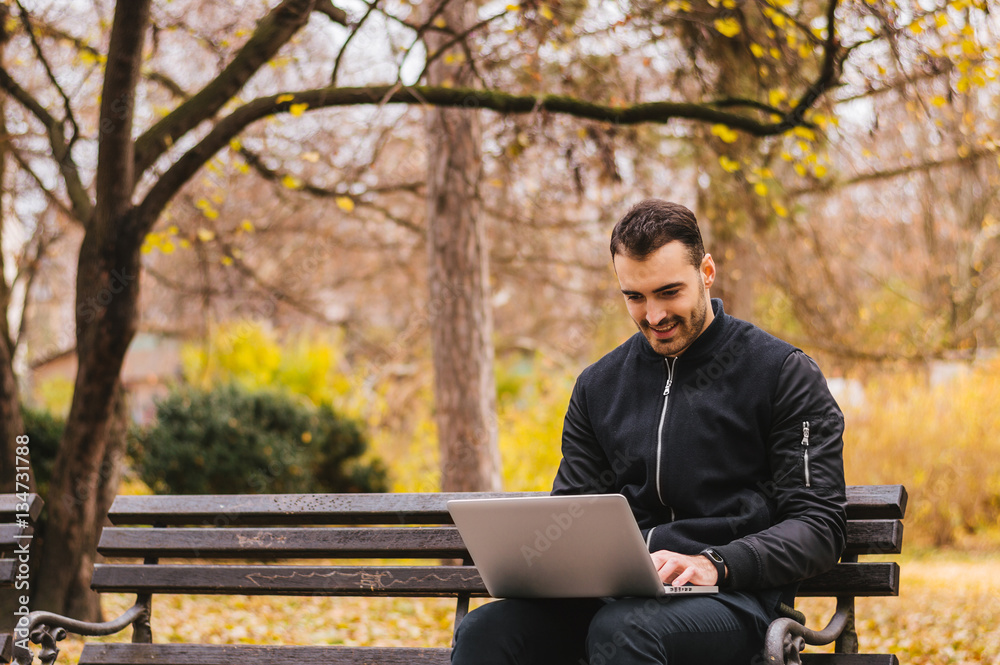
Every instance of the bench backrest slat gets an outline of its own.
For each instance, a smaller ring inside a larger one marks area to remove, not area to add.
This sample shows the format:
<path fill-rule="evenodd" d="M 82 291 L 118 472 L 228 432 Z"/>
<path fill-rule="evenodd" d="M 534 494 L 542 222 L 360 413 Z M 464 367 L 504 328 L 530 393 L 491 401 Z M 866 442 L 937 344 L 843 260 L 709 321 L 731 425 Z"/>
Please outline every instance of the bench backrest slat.
<path fill-rule="evenodd" d="M 485 587 L 476 569 L 471 566 L 285 566 L 281 565 L 233 566 L 145 565 L 96 564 L 91 586 L 98 591 L 133 592 L 137 593 L 150 592 L 263 595 L 336 596 L 340 595 L 421 596 L 453 596 L 458 593 L 486 595 Z"/>
<path fill-rule="evenodd" d="M 91 585 L 95 590 L 105 592 L 327 596 L 347 595 L 406 596 L 450 596 L 463 592 L 485 597 L 486 589 L 475 566 L 376 566 L 188 565 L 96 564 Z M 841 563 L 832 570 L 803 583 L 799 595 L 850 595 L 877 596 L 898 594 L 899 567 L 895 562 Z"/>
<path fill-rule="evenodd" d="M 242 558 L 425 558 L 465 558 L 468 553 L 456 528 L 452 526 L 431 527 L 317 527 L 295 528 L 284 527 L 196 528 L 153 528 L 107 527 L 102 531 L 98 552 L 107 557 Z M 854 555 L 899 553 L 902 545 L 902 523 L 897 520 L 865 520 L 848 522 L 848 541 L 845 554 Z"/>
<path fill-rule="evenodd" d="M 109 511 L 110 521 L 116 525 L 142 524 L 171 526 L 288 525 L 321 524 L 448 524 L 452 522 L 445 505 L 451 498 L 537 496 L 548 494 L 544 492 L 484 493 L 348 494 L 154 496 L 118 496 Z M 905 515 L 906 491 L 901 485 L 848 486 L 848 519 L 900 519 Z"/>
<path fill-rule="evenodd" d="M 352 528 L 348 527 L 264 528 L 146 528 L 106 527 L 101 536 L 98 552 L 107 557 L 240 558 L 250 559 L 259 558 L 465 558 L 467 551 L 456 527 L 398 527 Z"/>
<path fill-rule="evenodd" d="M 20 514 L 23 514 L 21 498 L 26 498 L 22 495 L 12 494 L 0 494 L 0 522 L 5 523 L 14 523 Z M 27 495 L 28 510 L 27 513 L 30 517 L 30 521 L 35 521 L 41 512 L 43 504 L 41 497 L 37 494 L 32 493 Z"/>
<path fill-rule="evenodd" d="M 799 588 L 797 596 L 833 596 L 838 595 L 851 596 L 897 596 L 899 591 L 899 565 L 895 562 L 867 562 L 863 563 L 840 563 L 829 571 L 803 582 Z"/>

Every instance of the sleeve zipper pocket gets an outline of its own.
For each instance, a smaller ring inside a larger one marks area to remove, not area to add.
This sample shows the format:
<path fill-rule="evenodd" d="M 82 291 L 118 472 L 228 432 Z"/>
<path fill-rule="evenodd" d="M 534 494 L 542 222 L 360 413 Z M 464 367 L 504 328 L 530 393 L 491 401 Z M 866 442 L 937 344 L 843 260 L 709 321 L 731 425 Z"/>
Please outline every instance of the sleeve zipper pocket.
<path fill-rule="evenodd" d="M 807 488 L 811 487 L 810 469 L 809 462 L 809 422 L 805 420 L 802 424 L 802 431 L 803 435 L 801 444 L 803 449 L 804 481 Z"/>

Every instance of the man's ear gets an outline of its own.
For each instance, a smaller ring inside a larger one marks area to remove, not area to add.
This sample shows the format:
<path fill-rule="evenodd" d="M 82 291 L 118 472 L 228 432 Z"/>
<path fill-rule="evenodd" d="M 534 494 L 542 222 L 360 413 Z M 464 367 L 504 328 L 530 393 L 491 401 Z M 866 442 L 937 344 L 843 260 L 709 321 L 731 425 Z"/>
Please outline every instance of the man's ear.
<path fill-rule="evenodd" d="M 713 259 L 710 254 L 706 254 L 703 258 L 701 264 L 700 271 L 705 288 L 707 289 L 711 287 L 716 277 L 716 268 Z"/>

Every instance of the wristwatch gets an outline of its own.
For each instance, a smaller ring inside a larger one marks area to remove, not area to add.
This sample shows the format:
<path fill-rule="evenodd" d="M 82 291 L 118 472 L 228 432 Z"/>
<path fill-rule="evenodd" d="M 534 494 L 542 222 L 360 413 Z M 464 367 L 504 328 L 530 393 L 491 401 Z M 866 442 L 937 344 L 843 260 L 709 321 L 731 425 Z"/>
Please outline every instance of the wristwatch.
<path fill-rule="evenodd" d="M 727 576 L 727 568 L 724 560 L 720 554 L 713 548 L 709 547 L 699 553 L 704 556 L 715 566 L 717 573 L 717 586 L 723 588 L 727 586 L 730 580 Z"/>

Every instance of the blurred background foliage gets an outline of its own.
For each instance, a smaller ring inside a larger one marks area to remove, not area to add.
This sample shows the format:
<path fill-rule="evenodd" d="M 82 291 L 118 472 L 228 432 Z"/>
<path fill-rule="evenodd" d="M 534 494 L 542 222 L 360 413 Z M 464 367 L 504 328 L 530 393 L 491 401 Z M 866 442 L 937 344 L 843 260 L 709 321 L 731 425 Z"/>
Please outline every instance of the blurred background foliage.
<path fill-rule="evenodd" d="M 1000 347 L 1000 106 L 999 13 L 988 2 L 853 0 L 837 4 L 840 77 L 791 133 L 759 139 L 723 125 L 688 121 L 625 126 L 540 112 L 517 115 L 483 113 L 481 202 L 496 356 L 497 420 L 506 489 L 548 489 L 557 466 L 563 413 L 577 373 L 632 332 L 607 260 L 610 228 L 628 205 L 647 195 L 674 199 L 695 209 L 720 272 L 716 290 L 729 311 L 797 344 L 817 359 L 827 375 L 852 388 L 845 396 L 847 473 L 850 483 L 905 483 L 911 495 L 907 542 L 995 549 L 1000 528 L 1000 435 L 997 352 Z M 325 408 L 356 425 L 370 443 L 361 463 L 384 460 L 391 489 L 429 491 L 439 489 L 429 324 L 437 304 L 428 296 L 427 148 L 422 108 L 382 107 L 290 111 L 249 127 L 180 190 L 143 244 L 142 332 L 184 344 L 177 363 L 150 382 L 162 399 L 225 399 L 236 414 L 265 390 L 286 410 L 289 467 L 305 468 L 302 435 Z M 823 65 L 824 4 L 783 0 L 602 3 L 573 1 L 512 4 L 497 18 L 480 6 L 481 28 L 467 38 L 483 87 L 571 95 L 614 106 L 662 100 L 724 105 L 743 99 L 762 114 L 789 112 Z M 59 204 L 65 192 L 49 184 L 45 130 L 21 107 L 8 102 L 4 114 L 19 152 L 3 184 L 5 278 L 15 285 L 8 312 L 21 378 L 40 376 L 74 345 L 74 279 L 82 231 Z M 363 2 L 349 7 L 350 29 L 314 21 L 239 92 L 244 99 L 329 83 L 330 63 L 343 45 L 340 85 L 410 82 L 421 50 L 411 28 L 420 3 L 390 2 L 370 11 Z M 77 159 L 91 167 L 96 149 L 96 109 L 111 2 L 33 4 L 31 33 L 9 16 L 4 66 L 49 106 L 60 106 L 46 69 L 30 58 L 36 40 L 80 119 Z M 138 116 L 148 125 L 163 117 L 231 60 L 271 3 L 251 0 L 237 16 L 226 1 L 154 3 L 155 38 L 144 57 Z M 31 385 L 32 406 L 65 415 L 73 381 L 55 375 Z M 46 441 L 59 421 L 30 411 L 24 416 L 31 440 Z M 203 418 L 224 433 L 228 422 L 206 406 Z M 35 447 L 39 483 L 45 481 L 45 445 Z M 144 367 L 125 382 L 135 388 L 154 370 Z M 155 488 L 166 473 L 163 466 L 146 476 Z M 939 377 L 938 367 L 959 368 L 951 379 Z M 194 427 L 174 410 L 174 427 Z M 149 491 L 137 482 L 125 491 Z"/>

